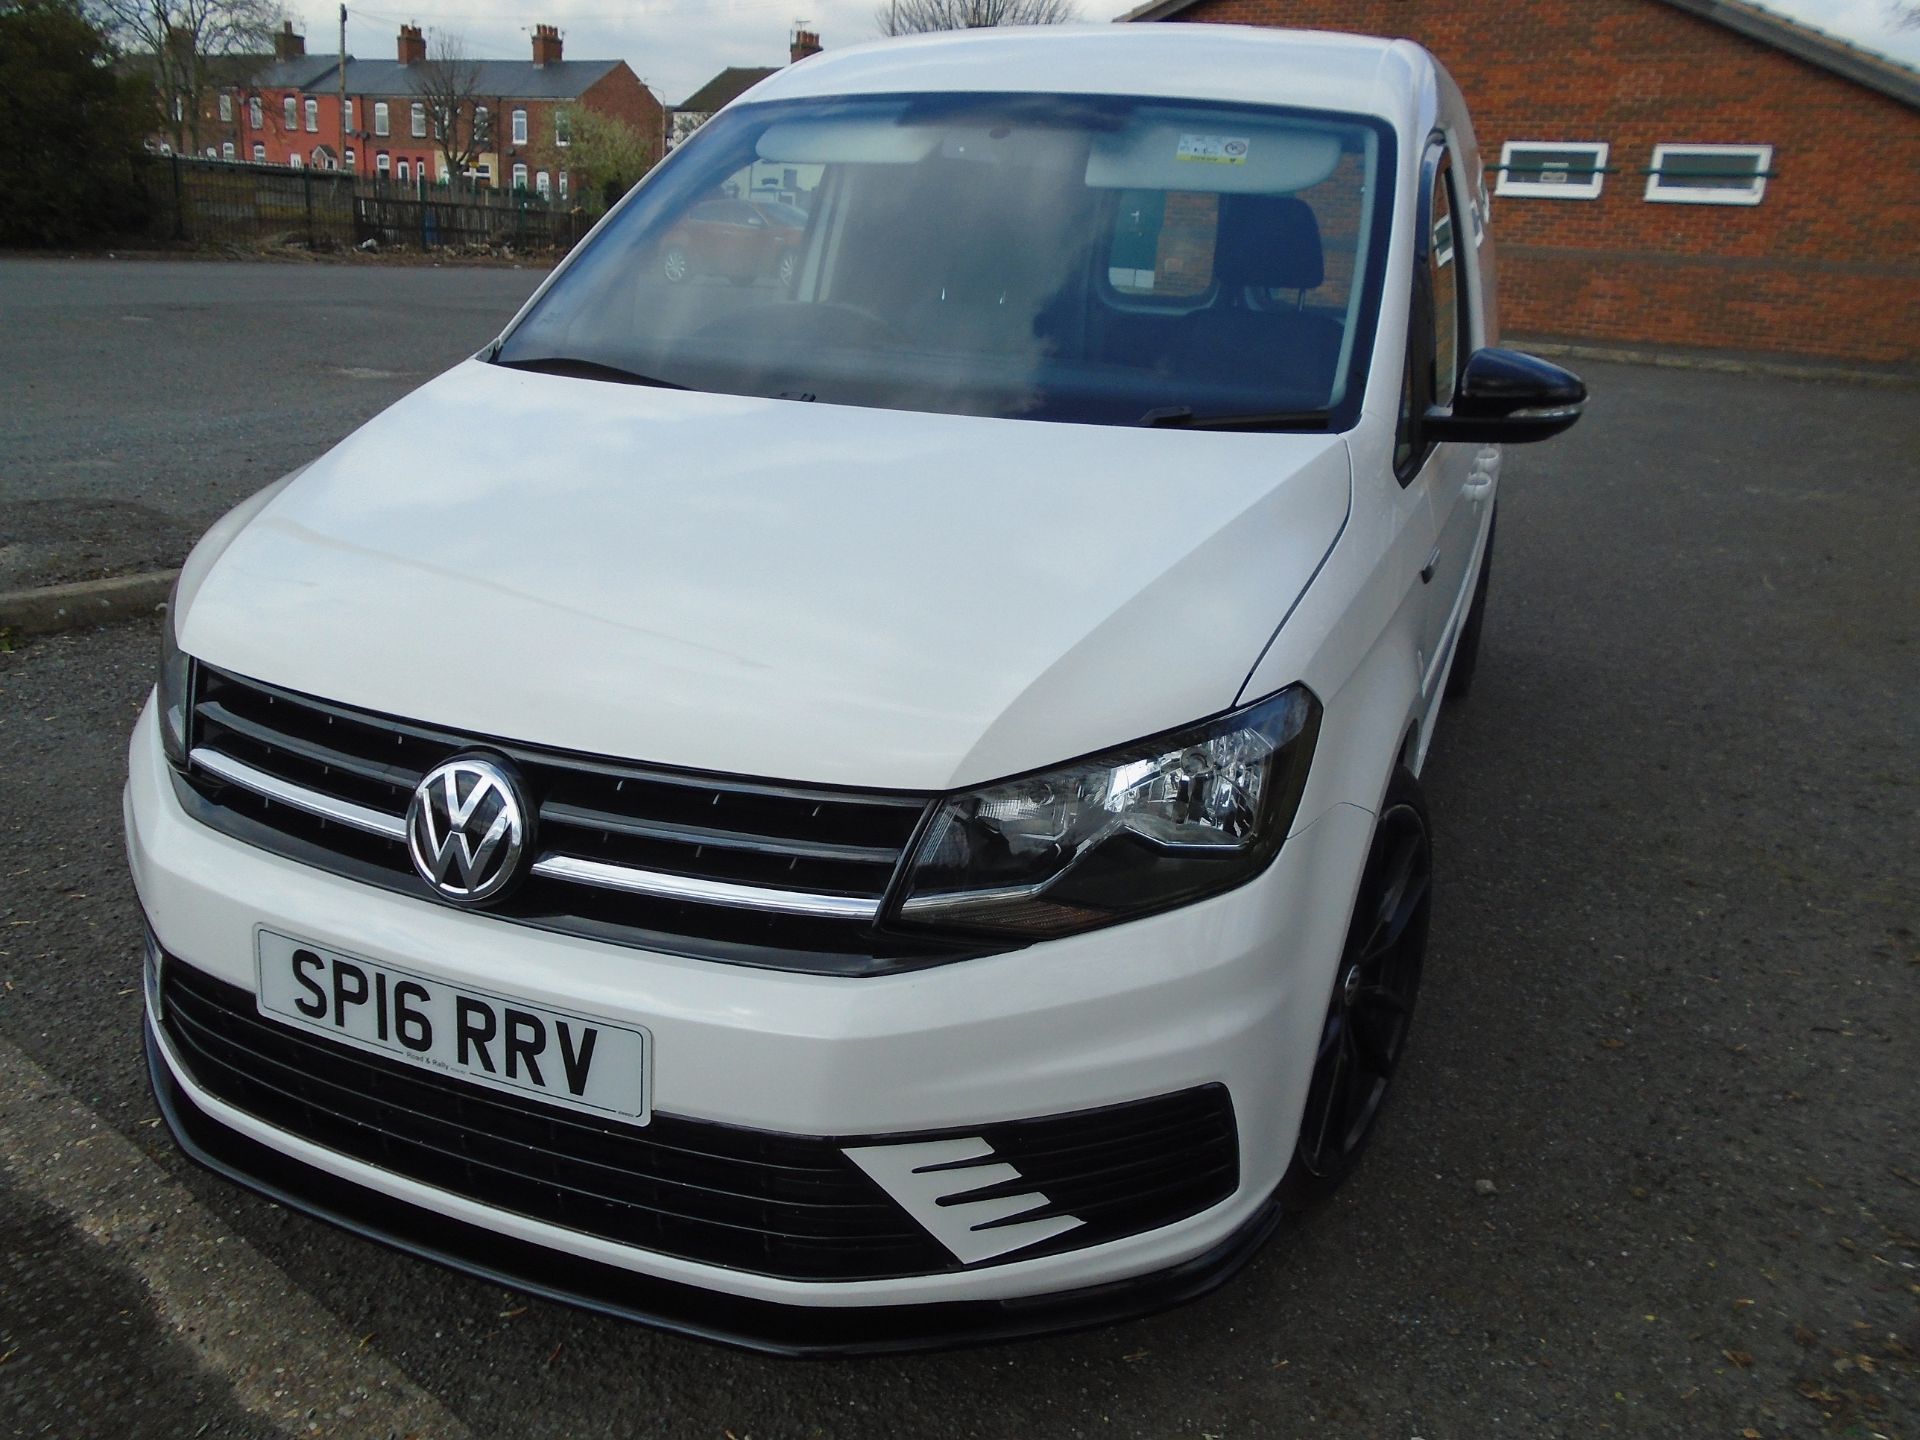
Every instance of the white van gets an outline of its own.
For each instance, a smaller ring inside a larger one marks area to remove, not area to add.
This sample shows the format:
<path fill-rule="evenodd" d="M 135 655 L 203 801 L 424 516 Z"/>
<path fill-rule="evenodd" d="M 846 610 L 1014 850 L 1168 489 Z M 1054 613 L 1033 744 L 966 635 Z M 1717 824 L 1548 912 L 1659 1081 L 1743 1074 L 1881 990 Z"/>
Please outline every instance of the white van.
<path fill-rule="evenodd" d="M 1544 438 L 1574 423 L 1586 392 L 1572 375 L 1497 345 L 1489 209 L 1467 111 L 1445 71 L 1414 44 L 1207 25 L 977 32 L 849 49 L 783 70 L 708 123 L 610 214 L 495 341 L 218 523 L 182 571 L 160 684 L 134 732 L 125 807 L 132 867 L 147 920 L 147 1045 L 160 1109 L 194 1158 L 289 1205 L 458 1268 L 666 1327 L 779 1351 L 872 1350 L 1086 1323 L 1199 1294 L 1353 1167 L 1404 1054 L 1426 936 L 1433 862 L 1418 776 L 1443 695 L 1464 690 L 1480 642 L 1502 441 Z"/>

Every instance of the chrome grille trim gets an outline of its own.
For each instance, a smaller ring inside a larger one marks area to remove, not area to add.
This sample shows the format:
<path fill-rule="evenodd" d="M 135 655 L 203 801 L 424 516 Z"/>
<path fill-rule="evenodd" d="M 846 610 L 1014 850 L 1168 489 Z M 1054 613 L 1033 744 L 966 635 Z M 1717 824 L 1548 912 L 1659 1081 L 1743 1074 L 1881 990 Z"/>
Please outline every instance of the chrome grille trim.
<path fill-rule="evenodd" d="M 798 915 L 867 921 L 877 916 L 881 905 L 877 898 L 819 894 L 732 883 L 652 871 L 559 854 L 543 854 L 531 868 L 537 875 L 626 893 Z M 285 781 L 207 746 L 193 748 L 189 763 L 268 798 L 390 840 L 405 841 L 406 819 Z"/>
<path fill-rule="evenodd" d="M 190 762 L 172 775 L 177 794 L 195 819 L 249 844 L 360 883 L 412 897 L 432 896 L 409 856 L 406 815 L 421 777 L 465 750 L 501 757 L 518 769 L 535 812 L 529 873 L 485 906 L 502 921 L 644 950 L 801 973 L 882 975 L 982 953 L 982 947 L 923 929 L 892 927 L 889 896 L 930 814 L 932 796 L 914 792 L 858 789 L 684 769 L 459 731 L 309 696 L 195 662 L 189 720 Z"/>
<path fill-rule="evenodd" d="M 208 747 L 195 747 L 190 753 L 188 762 L 222 779 L 298 809 L 386 839 L 405 841 L 406 819 L 293 784 Z"/>
<path fill-rule="evenodd" d="M 567 855 L 547 854 L 536 860 L 531 871 L 536 875 L 654 897 L 769 911 L 774 913 L 860 920 L 873 919 L 880 911 L 879 899 L 781 890 L 642 870 Z"/>

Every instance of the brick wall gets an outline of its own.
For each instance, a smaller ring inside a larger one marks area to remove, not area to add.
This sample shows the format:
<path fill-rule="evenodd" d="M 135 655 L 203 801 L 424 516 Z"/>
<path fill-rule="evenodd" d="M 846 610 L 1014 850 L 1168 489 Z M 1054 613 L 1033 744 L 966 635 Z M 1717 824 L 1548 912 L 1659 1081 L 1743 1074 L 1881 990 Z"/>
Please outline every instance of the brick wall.
<path fill-rule="evenodd" d="M 1920 357 L 1920 111 L 1657 0 L 1530 0 L 1525 5 L 1466 0 L 1203 0 L 1177 19 L 1293 26 L 1413 38 L 1441 58 L 1466 95 L 1486 165 L 1497 165 L 1503 140 L 1609 141 L 1611 173 L 1596 201 L 1496 196 L 1492 216 L 1500 247 L 1502 322 L 1514 333 L 1787 353 L 1912 366 Z M 1657 143 L 1748 143 L 1773 145 L 1773 176 L 1758 207 L 1648 203 L 1643 173 Z"/>
<path fill-rule="evenodd" d="M 588 107 L 595 111 L 624 121 L 648 139 L 656 162 L 665 152 L 667 116 L 664 107 L 624 62 L 587 89 L 583 98 Z"/>

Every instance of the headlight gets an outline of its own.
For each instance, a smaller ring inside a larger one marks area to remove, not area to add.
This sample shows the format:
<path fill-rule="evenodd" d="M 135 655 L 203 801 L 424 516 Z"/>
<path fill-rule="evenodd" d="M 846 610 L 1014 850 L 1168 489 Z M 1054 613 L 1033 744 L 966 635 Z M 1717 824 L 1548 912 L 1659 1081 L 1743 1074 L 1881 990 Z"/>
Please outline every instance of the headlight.
<path fill-rule="evenodd" d="M 191 689 L 191 660 L 179 647 L 175 633 L 177 585 L 163 622 L 162 651 L 157 690 L 157 701 L 163 749 L 168 759 L 175 767 L 185 769 L 187 762 L 188 719 Z"/>
<path fill-rule="evenodd" d="M 1228 715 L 1057 769 L 950 797 L 943 803 L 916 850 L 898 920 L 901 924 L 1038 939 L 1089 929 L 1191 901 L 1242 883 L 1262 870 L 1276 854 L 1298 808 L 1322 708 L 1306 688 L 1296 686 Z"/>

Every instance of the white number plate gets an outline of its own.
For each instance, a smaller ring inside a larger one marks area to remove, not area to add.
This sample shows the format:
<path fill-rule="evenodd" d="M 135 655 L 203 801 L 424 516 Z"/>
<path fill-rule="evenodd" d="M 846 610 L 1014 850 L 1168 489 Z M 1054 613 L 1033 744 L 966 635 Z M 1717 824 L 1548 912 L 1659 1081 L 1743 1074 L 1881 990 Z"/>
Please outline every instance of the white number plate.
<path fill-rule="evenodd" d="M 257 931 L 258 1009 L 267 1016 L 343 1042 L 487 1086 L 530 1094 L 556 1105 L 619 1116 L 645 1125 L 650 1117 L 651 1035 L 644 1029 L 536 1005 L 346 955 L 263 929 Z"/>

